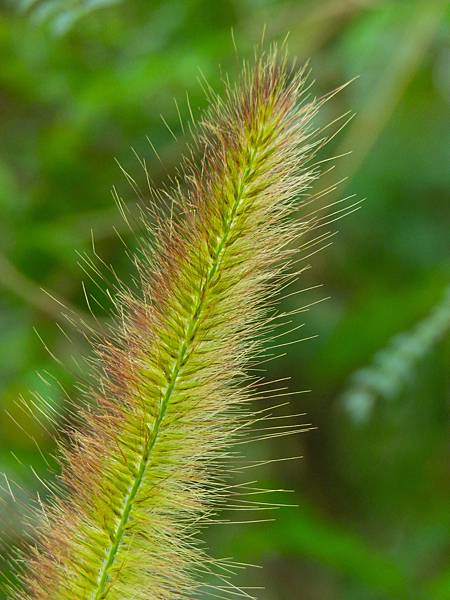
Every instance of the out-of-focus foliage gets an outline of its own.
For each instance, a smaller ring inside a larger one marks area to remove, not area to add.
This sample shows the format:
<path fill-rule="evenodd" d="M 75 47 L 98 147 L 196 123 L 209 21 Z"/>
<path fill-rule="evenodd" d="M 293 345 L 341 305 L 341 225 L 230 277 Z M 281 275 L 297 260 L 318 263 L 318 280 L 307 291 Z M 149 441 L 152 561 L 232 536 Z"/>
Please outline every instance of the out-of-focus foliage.
<path fill-rule="evenodd" d="M 324 282 L 324 288 L 285 299 L 286 307 L 294 308 L 320 300 L 321 294 L 332 299 L 314 305 L 306 316 L 306 337 L 318 333 L 318 338 L 290 347 L 287 356 L 268 365 L 269 377 L 292 377 L 291 388 L 314 390 L 293 400 L 293 411 L 306 413 L 319 430 L 254 448 L 255 455 L 304 456 L 302 462 L 288 461 L 262 467 L 259 473 L 265 486 L 295 492 L 284 499 L 300 508 L 283 508 L 272 524 L 230 526 L 215 532 L 209 541 L 218 554 L 265 565 L 242 576 L 267 591 L 256 592 L 261 599 L 389 600 L 393 597 L 443 600 L 450 597 L 450 479 L 448 450 L 450 344 L 442 335 L 409 374 L 406 384 L 395 389 L 395 402 L 376 402 L 365 420 L 360 424 L 344 409 L 340 398 L 351 375 L 403 331 L 413 330 L 438 305 L 449 282 L 449 145 L 446 133 L 450 100 L 449 20 L 444 0 L 199 0 L 90 2 L 88 0 L 10 2 L 0 9 L 0 470 L 1 554 L 8 559 L 25 530 L 22 506 L 47 493 L 42 481 L 52 475 L 54 445 L 52 428 L 41 418 L 32 418 L 19 398 L 31 398 L 34 416 L 39 417 L 44 396 L 59 414 L 70 411 L 66 394 L 77 398 L 75 383 L 80 355 L 87 351 L 83 337 L 61 315 L 59 300 L 83 318 L 93 320 L 87 309 L 81 282 L 93 294 L 90 304 L 98 319 L 106 318 L 108 306 L 97 306 L 96 285 L 81 271 L 79 253 L 92 252 L 92 234 L 107 277 L 109 264 L 125 280 L 131 276 L 122 241 L 135 243 L 108 191 L 114 183 L 132 212 L 137 196 L 125 181 L 113 158 L 131 173 L 146 200 L 146 177 L 134 154 L 141 155 L 156 186 L 167 176 L 175 174 L 185 135 L 178 119 L 189 120 L 189 103 L 196 117 L 207 102 L 201 83 L 203 75 L 215 89 L 220 89 L 221 72 L 238 70 L 231 30 L 242 58 L 251 55 L 266 23 L 265 39 L 285 38 L 288 31 L 290 52 L 302 61 L 310 57 L 319 94 L 359 75 L 359 78 L 328 104 L 322 125 L 353 108 L 358 114 L 334 142 L 335 155 L 354 152 L 338 160 L 321 186 L 348 176 L 329 201 L 349 194 L 367 198 L 362 209 L 335 226 L 341 231 L 332 246 L 304 261 L 312 264 L 300 283 L 305 288 Z M 179 141 L 175 141 L 160 116 L 162 114 Z M 162 160 L 156 158 L 146 137 L 148 135 Z"/>
<path fill-rule="evenodd" d="M 377 352 L 371 365 L 357 371 L 352 375 L 349 387 L 342 396 L 342 400 L 348 412 L 353 416 L 356 421 L 365 421 L 369 418 L 375 402 L 379 397 L 390 399 L 399 395 L 401 388 L 415 376 L 415 371 L 421 358 L 429 353 L 433 347 L 443 336 L 447 335 L 450 328 L 450 289 L 448 289 L 441 303 L 433 309 L 431 313 L 411 331 L 397 335 L 390 341 L 387 347 Z"/>
<path fill-rule="evenodd" d="M 28 14 L 38 24 L 46 23 L 54 34 L 59 35 L 67 33 L 76 23 L 80 19 L 94 11 L 120 2 L 122 0 L 18 0 L 19 9 Z"/>

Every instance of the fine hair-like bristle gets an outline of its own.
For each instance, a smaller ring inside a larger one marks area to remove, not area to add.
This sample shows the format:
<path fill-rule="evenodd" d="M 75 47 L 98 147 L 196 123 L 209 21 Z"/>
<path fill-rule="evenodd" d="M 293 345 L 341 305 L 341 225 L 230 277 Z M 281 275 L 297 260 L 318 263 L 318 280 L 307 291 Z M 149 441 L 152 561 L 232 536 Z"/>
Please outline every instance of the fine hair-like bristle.
<path fill-rule="evenodd" d="M 143 252 L 139 260 L 140 293 L 122 292 L 117 298 L 119 317 L 110 335 L 97 345 L 98 363 L 94 408 L 82 412 L 82 426 L 74 432 L 62 455 L 64 495 L 54 499 L 48 509 L 24 578 L 25 591 L 17 596 L 43 600 L 133 600 L 198 598 L 209 592 L 215 597 L 252 596 L 241 591 L 229 580 L 234 564 L 207 556 L 198 531 L 225 505 L 231 483 L 226 475 L 234 458 L 233 446 L 249 438 L 252 424 L 265 416 L 251 406 L 253 391 L 259 387 L 250 370 L 262 357 L 264 330 L 269 335 L 276 321 L 275 304 L 279 290 L 294 279 L 297 239 L 313 227 L 314 218 L 292 219 L 299 196 L 306 194 L 319 173 L 310 163 L 320 141 L 310 123 L 323 100 L 305 100 L 304 74 L 288 66 L 285 55 L 273 50 L 259 57 L 252 66 L 245 66 L 238 86 L 227 86 L 224 100 L 216 99 L 201 125 L 196 144 L 201 158 L 186 161 L 182 185 L 168 192 L 181 211 L 177 217 L 160 219 L 155 229 L 155 250 Z M 215 588 L 210 579 L 214 574 L 220 581 Z"/>

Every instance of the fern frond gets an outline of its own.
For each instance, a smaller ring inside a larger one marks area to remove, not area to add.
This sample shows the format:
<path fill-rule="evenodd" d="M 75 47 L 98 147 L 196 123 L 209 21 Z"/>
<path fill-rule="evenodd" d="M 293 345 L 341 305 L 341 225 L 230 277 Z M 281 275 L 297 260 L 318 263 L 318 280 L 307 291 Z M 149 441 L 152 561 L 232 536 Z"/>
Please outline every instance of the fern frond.
<path fill-rule="evenodd" d="M 375 406 L 376 401 L 380 399 L 393 399 L 414 377 L 418 364 L 448 332 L 450 328 L 450 287 L 445 292 L 444 297 L 432 310 L 429 314 L 409 331 L 397 335 L 389 341 L 385 347 L 376 353 L 371 364 L 352 373 L 348 387 L 342 394 L 341 400 L 346 410 L 356 422 L 366 422 Z"/>
<path fill-rule="evenodd" d="M 227 88 L 225 100 L 215 99 L 197 137 L 201 160 L 189 159 L 185 168 L 183 191 L 171 190 L 172 201 L 183 208 L 178 219 L 161 219 L 156 230 L 156 250 L 145 252 L 139 263 L 141 294 L 121 293 L 117 299 L 119 318 L 110 336 L 98 345 L 99 364 L 95 389 L 96 409 L 83 411 L 84 426 L 72 433 L 70 446 L 63 449 L 63 482 L 66 493 L 50 507 L 24 581 L 29 597 L 38 600 L 128 600 L 198 598 L 211 572 L 223 580 L 216 593 L 222 598 L 240 593 L 228 580 L 233 565 L 210 559 L 200 541 L 199 530 L 212 519 L 229 494 L 226 474 L 233 456 L 233 445 L 247 439 L 249 426 L 263 417 L 252 413 L 249 402 L 256 382 L 248 373 L 263 353 L 261 332 L 272 327 L 277 293 L 292 277 L 288 267 L 295 262 L 295 241 L 312 227 L 314 219 L 292 220 L 299 195 L 306 194 L 319 173 L 309 165 L 319 143 L 311 122 L 323 100 L 305 101 L 304 75 L 289 68 L 285 58 L 274 52 L 259 58 L 253 67 L 245 66 L 239 86 Z"/>

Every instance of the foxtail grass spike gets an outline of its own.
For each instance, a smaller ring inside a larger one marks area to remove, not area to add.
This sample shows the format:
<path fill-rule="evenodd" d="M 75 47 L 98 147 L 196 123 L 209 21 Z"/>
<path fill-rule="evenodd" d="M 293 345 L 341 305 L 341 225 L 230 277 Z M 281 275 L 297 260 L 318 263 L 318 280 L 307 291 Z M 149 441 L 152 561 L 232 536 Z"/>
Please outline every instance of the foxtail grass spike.
<path fill-rule="evenodd" d="M 224 99 L 212 99 L 212 107 L 200 125 L 192 157 L 184 165 L 181 184 L 168 192 L 179 216 L 159 219 L 154 231 L 156 240 L 139 258 L 140 293 L 121 292 L 116 299 L 118 317 L 108 337 L 97 344 L 98 363 L 92 392 L 96 407 L 82 411 L 82 426 L 70 434 L 70 442 L 62 452 L 62 486 L 65 491 L 47 507 L 36 547 L 23 579 L 26 591 L 16 596 L 40 600 L 179 600 L 184 598 L 253 596 L 231 582 L 235 566 L 230 560 L 212 559 L 202 541 L 201 528 L 220 518 L 220 511 L 236 492 L 227 474 L 238 459 L 236 450 L 254 434 L 264 439 L 298 431 L 301 427 L 252 428 L 268 413 L 252 407 L 254 392 L 260 390 L 260 382 L 252 376 L 256 364 L 264 359 L 264 339 L 273 334 L 276 323 L 275 307 L 280 290 L 293 282 L 298 239 L 321 219 L 305 216 L 300 220 L 292 218 L 300 196 L 307 194 L 318 173 L 310 161 L 321 143 L 310 123 L 324 99 L 307 101 L 304 74 L 288 66 L 285 55 L 273 50 L 257 58 L 253 66 L 244 66 L 239 85 L 227 85 Z"/>

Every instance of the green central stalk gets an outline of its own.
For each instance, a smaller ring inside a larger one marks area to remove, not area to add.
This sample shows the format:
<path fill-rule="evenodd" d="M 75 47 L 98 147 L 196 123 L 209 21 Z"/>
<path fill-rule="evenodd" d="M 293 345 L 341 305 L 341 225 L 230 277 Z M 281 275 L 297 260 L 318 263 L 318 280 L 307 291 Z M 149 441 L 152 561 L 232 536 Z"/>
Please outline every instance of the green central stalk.
<path fill-rule="evenodd" d="M 220 266 L 225 249 L 236 220 L 236 214 L 245 196 L 245 188 L 254 174 L 255 159 L 257 152 L 257 147 L 249 152 L 248 163 L 244 168 L 237 189 L 233 205 L 228 218 L 225 222 L 223 234 L 214 254 L 204 282 L 200 288 L 196 302 L 186 332 L 184 339 L 180 345 L 179 354 L 168 379 L 168 385 L 162 400 L 159 414 L 143 454 L 134 483 L 125 499 L 122 513 L 117 525 L 115 533 L 111 538 L 112 543 L 98 575 L 98 586 L 92 596 L 93 600 L 104 600 L 108 591 L 108 577 L 117 555 L 133 507 L 133 503 L 140 489 L 146 470 L 152 450 L 157 440 L 161 424 L 167 411 L 167 407 L 174 391 L 180 371 L 186 363 L 189 348 L 189 344 L 201 318 L 202 308 L 206 294 L 211 283 Z M 262 138 L 258 135 L 258 141 Z"/>

